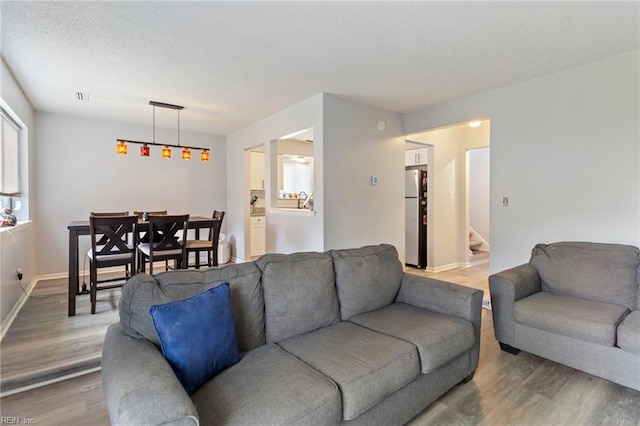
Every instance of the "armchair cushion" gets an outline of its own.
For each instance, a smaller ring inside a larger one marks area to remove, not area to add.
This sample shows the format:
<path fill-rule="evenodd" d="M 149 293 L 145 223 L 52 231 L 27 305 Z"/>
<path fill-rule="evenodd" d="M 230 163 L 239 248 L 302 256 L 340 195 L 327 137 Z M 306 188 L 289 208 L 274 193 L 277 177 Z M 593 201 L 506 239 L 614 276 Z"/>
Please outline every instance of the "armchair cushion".
<path fill-rule="evenodd" d="M 234 322 L 229 293 L 229 283 L 225 282 L 200 294 L 187 299 L 150 307 L 150 314 L 159 337 L 163 354 L 170 364 L 183 387 L 190 394 L 216 374 L 239 361 L 240 357 L 236 340 Z"/>
<path fill-rule="evenodd" d="M 516 302 L 514 306 L 514 320 L 518 323 L 565 336 L 613 347 L 616 343 L 616 328 L 629 310 L 623 306 L 593 301 L 543 292 L 539 292 Z"/>
<path fill-rule="evenodd" d="M 533 267 L 537 269 L 541 277 L 543 290 L 562 295 L 577 297 L 593 301 L 621 305 L 631 309 L 635 309 L 638 290 L 638 269 L 640 261 L 640 251 L 635 247 L 623 245 L 582 242 L 562 242 L 550 244 L 538 244 L 533 248 L 530 262 Z"/>

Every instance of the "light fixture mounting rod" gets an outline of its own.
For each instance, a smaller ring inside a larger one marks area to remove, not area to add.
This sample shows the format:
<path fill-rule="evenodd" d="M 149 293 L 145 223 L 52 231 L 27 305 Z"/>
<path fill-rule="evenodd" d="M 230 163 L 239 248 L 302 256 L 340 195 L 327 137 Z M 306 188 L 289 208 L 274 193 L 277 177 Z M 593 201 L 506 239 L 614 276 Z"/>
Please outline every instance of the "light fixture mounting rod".
<path fill-rule="evenodd" d="M 148 142 L 132 140 L 120 139 L 116 139 L 116 142 L 128 143 L 135 144 L 153 146 L 163 146 L 177 148 L 187 148 L 195 150 L 211 151 L 211 148 L 205 147 L 199 147 L 183 145 L 172 144 L 168 143 L 152 142 Z"/>
<path fill-rule="evenodd" d="M 149 105 L 156 107 L 166 108 L 171 109 L 180 110 L 184 109 L 184 106 L 182 106 L 171 104 L 155 101 L 149 101 Z"/>

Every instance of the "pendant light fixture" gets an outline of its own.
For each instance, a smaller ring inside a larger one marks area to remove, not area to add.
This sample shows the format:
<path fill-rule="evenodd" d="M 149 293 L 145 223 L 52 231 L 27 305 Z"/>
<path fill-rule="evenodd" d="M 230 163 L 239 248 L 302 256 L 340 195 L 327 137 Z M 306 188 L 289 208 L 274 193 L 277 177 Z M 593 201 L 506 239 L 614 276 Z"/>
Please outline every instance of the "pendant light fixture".
<path fill-rule="evenodd" d="M 126 155 L 127 153 L 127 145 L 123 142 L 125 141 L 118 141 L 117 148 L 117 154 L 122 155 Z"/>
<path fill-rule="evenodd" d="M 161 153 L 161 157 L 167 159 L 171 158 L 171 148 L 182 148 L 182 158 L 185 160 L 191 160 L 191 150 L 201 150 L 200 158 L 202 162 L 209 162 L 209 148 L 180 145 L 180 110 L 185 108 L 182 106 L 153 101 L 148 102 L 153 108 L 153 142 L 147 142 L 122 139 L 117 139 L 117 153 L 121 155 L 127 155 L 127 143 L 142 145 L 140 149 L 140 155 L 143 157 L 150 157 L 150 146 L 162 146 Z M 177 144 L 160 143 L 156 143 L 155 134 L 155 108 L 158 107 L 177 110 L 177 126 L 178 134 L 177 139 Z"/>
<path fill-rule="evenodd" d="M 171 148 L 165 145 L 162 149 L 162 158 L 169 159 L 167 158 L 171 158 Z"/>

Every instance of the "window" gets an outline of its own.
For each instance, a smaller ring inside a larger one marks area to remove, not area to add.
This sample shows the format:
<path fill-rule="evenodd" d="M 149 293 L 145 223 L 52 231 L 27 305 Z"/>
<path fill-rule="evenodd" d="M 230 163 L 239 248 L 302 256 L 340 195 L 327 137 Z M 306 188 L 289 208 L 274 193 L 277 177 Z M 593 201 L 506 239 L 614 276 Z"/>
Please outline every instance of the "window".
<path fill-rule="evenodd" d="M 9 116 L 3 109 L 0 109 L 1 116 L 0 141 L 0 196 L 16 196 L 20 194 L 19 185 L 19 151 L 18 153 L 20 126 L 13 120 Z"/>
<path fill-rule="evenodd" d="M 274 172 L 275 182 L 272 204 L 275 208 L 313 211 L 314 181 L 314 156 L 313 129 L 311 128 L 282 138 L 272 141 L 271 152 L 277 152 L 277 159 Z"/>
<path fill-rule="evenodd" d="M 312 165 L 313 157 L 297 156 L 283 155 L 283 187 L 280 192 L 284 194 L 305 192 L 308 196 L 312 191 L 312 185 L 313 169 Z"/>

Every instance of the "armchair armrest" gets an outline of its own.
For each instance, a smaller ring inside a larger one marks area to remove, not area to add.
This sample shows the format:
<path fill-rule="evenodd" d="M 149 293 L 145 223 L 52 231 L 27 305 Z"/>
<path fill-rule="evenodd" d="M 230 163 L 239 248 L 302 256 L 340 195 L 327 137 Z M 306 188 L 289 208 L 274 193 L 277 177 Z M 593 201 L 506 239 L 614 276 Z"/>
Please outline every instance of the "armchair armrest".
<path fill-rule="evenodd" d="M 400 289 L 394 301 L 405 303 L 432 311 L 463 318 L 472 322 L 474 329 L 476 341 L 471 351 L 470 366 L 470 375 L 477 368 L 479 356 L 482 302 L 483 291 L 453 283 L 415 275 L 408 273 L 404 273 Z"/>
<path fill-rule="evenodd" d="M 513 268 L 494 274 L 489 277 L 489 282 L 495 337 L 499 342 L 510 346 L 514 346 L 514 326 L 513 307 L 516 301 L 541 291 L 541 281 L 537 270 L 528 264 L 523 264 Z"/>
<path fill-rule="evenodd" d="M 110 326 L 105 337 L 102 358 L 102 382 L 110 418 L 112 425 L 190 425 L 197 426 L 199 422 L 196 408 L 161 352 L 150 342 L 144 339 L 136 339 L 126 335 L 122 331 L 119 323 Z"/>

